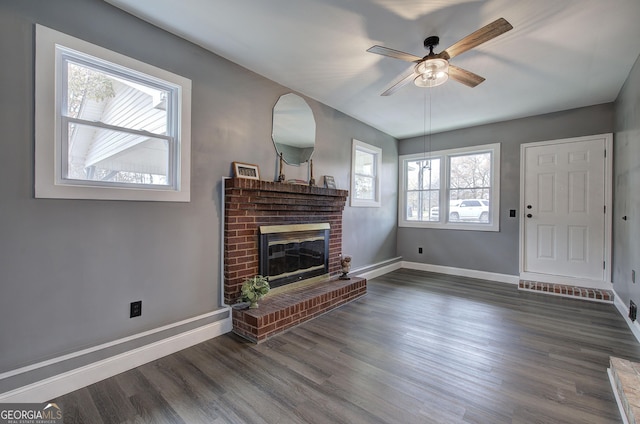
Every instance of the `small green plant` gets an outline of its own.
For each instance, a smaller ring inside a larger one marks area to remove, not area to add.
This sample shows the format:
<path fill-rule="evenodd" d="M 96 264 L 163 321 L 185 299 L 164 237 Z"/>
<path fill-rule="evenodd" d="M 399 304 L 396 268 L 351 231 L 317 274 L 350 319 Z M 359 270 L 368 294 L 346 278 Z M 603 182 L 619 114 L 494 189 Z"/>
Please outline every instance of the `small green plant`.
<path fill-rule="evenodd" d="M 257 308 L 258 304 L 257 302 L 269 292 L 270 288 L 267 277 L 258 275 L 251 278 L 245 280 L 241 288 L 242 300 L 246 302 L 250 302 L 250 308 Z"/>

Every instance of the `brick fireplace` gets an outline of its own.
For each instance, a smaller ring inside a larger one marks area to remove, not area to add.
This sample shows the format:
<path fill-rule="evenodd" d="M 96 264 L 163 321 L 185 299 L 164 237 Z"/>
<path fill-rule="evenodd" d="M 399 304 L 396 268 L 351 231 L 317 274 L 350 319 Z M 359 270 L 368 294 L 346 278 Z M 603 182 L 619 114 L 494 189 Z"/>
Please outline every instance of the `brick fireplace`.
<path fill-rule="evenodd" d="M 342 213 L 349 192 L 341 190 L 238 178 L 225 180 L 224 283 L 224 302 L 233 306 L 240 296 L 240 288 L 245 279 L 260 274 L 260 228 L 284 225 L 321 224 L 329 226 L 327 275 L 309 282 L 304 281 L 274 290 L 261 301 L 259 309 L 243 310 L 233 309 L 233 326 L 235 332 L 255 342 L 260 342 L 271 336 L 366 294 L 366 280 L 354 277 L 350 280 L 339 280 L 342 239 Z"/>

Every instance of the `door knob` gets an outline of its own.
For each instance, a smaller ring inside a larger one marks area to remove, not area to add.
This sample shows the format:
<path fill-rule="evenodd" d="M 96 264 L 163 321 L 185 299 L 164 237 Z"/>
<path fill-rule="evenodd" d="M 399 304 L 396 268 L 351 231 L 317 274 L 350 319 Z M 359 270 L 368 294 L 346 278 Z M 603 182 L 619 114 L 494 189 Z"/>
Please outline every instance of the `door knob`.
<path fill-rule="evenodd" d="M 532 218 L 532 214 L 527 214 L 527 216 L 526 214 L 527 218 Z"/>

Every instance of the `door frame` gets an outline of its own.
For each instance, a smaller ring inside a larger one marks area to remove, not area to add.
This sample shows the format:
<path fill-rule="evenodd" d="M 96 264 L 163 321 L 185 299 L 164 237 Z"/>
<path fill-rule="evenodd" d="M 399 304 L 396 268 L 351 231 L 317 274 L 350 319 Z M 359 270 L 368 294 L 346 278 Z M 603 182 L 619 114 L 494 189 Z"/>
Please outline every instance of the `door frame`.
<path fill-rule="evenodd" d="M 612 282 L 612 250 L 613 182 L 613 133 L 607 133 L 588 136 L 568 138 L 520 144 L 520 200 L 519 205 L 520 209 L 519 222 L 519 267 L 520 279 L 542 282 L 564 284 L 590 288 L 609 289 Z M 582 278 L 525 272 L 524 267 L 525 241 L 524 237 L 525 215 L 526 211 L 525 204 L 525 182 L 526 168 L 525 153 L 527 148 L 532 147 L 547 146 L 591 140 L 603 138 L 605 146 L 605 194 L 604 192 L 606 211 L 605 216 L 604 241 L 605 267 L 604 271 L 605 281 L 600 281 Z"/>

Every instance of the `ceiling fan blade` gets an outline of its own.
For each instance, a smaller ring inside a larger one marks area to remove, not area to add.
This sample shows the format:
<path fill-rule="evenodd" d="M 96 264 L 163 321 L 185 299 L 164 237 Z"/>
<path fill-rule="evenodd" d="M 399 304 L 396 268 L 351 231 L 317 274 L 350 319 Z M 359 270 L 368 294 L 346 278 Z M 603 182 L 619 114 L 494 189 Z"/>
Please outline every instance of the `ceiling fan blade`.
<path fill-rule="evenodd" d="M 453 65 L 449 64 L 449 77 L 459 82 L 472 88 L 476 86 L 485 81 L 485 78 L 466 70 Z"/>
<path fill-rule="evenodd" d="M 513 29 L 512 25 L 503 18 L 500 18 L 495 21 L 467 36 L 442 52 L 447 54 L 450 59 L 494 38 L 512 29 Z"/>
<path fill-rule="evenodd" d="M 368 49 L 367 52 L 373 53 L 402 60 L 410 62 L 417 62 L 422 60 L 423 58 L 400 51 L 388 48 L 381 46 L 375 45 Z"/>
<path fill-rule="evenodd" d="M 398 90 L 414 80 L 419 75 L 414 72 L 411 72 L 411 73 L 407 75 L 402 79 L 401 80 L 390 87 L 382 93 L 381 92 L 381 96 L 389 96 L 396 92 Z"/>

